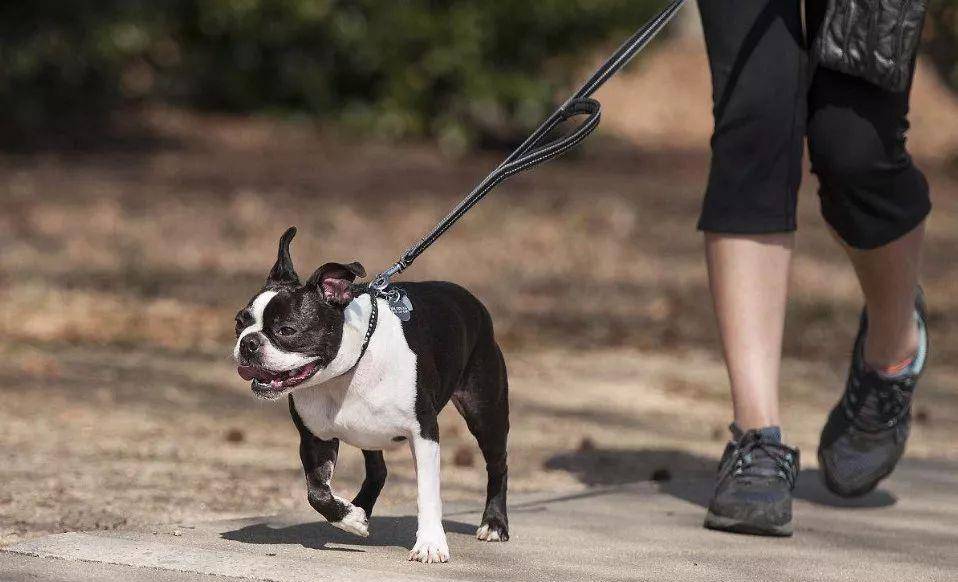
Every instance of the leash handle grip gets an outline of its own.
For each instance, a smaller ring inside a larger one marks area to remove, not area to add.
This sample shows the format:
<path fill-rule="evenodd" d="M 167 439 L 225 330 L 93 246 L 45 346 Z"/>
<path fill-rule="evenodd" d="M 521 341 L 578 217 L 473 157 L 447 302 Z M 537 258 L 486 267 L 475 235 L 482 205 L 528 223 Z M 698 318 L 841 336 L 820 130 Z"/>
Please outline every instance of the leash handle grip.
<path fill-rule="evenodd" d="M 559 156 L 577 145 L 592 133 L 598 126 L 601 120 L 601 104 L 595 99 L 585 97 L 571 98 L 548 119 L 540 128 L 539 134 L 543 137 L 560 124 L 573 118 L 585 115 L 586 119 L 570 133 L 554 140 L 540 145 L 541 137 L 537 141 L 524 144 L 524 149 L 517 151 L 512 160 L 502 164 L 488 176 L 427 235 L 403 254 L 401 259 L 377 278 L 380 284 L 404 270 L 427 248 L 485 196 L 492 189 L 507 178 Z"/>
<path fill-rule="evenodd" d="M 556 157 L 572 148 L 593 132 L 601 121 L 601 104 L 595 99 L 584 97 L 570 99 L 558 110 L 555 121 L 545 125 L 546 130 L 543 135 L 561 123 L 582 115 L 588 116 L 577 128 L 567 135 L 544 144 L 540 146 L 538 141 L 532 144 L 525 151 L 521 151 L 519 157 L 502 165 L 497 171 L 503 170 L 507 168 L 516 168 L 520 171 Z M 517 172 L 513 171 L 506 173 L 505 178 Z"/>
<path fill-rule="evenodd" d="M 399 274 L 411 265 L 413 261 L 496 186 L 507 178 L 559 156 L 580 143 L 597 128 L 601 120 L 601 105 L 597 100 L 587 97 L 572 97 L 551 115 L 537 130 L 533 136 L 537 139 L 525 141 L 511 156 L 490 174 L 431 231 L 416 244 L 405 251 L 399 260 L 374 278 L 370 285 L 376 291 L 383 292 L 389 284 L 392 277 Z M 587 118 L 569 134 L 540 145 L 543 138 L 559 124 L 583 115 Z"/>

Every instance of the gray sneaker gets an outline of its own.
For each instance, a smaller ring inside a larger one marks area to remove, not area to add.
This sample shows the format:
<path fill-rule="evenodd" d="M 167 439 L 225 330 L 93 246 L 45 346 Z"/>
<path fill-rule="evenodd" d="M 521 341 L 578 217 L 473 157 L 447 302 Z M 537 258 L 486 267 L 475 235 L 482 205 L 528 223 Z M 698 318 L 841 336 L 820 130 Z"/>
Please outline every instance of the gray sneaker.
<path fill-rule="evenodd" d="M 720 463 L 715 490 L 708 508 L 704 524 L 706 528 L 741 533 L 772 536 L 792 536 L 792 490 L 795 485 L 799 469 L 799 451 L 781 444 L 779 429 L 772 427 L 743 433 L 733 424 L 730 428 L 733 433 L 734 440 L 728 443 Z"/>
<path fill-rule="evenodd" d="M 902 374 L 888 379 L 864 366 L 863 351 L 868 322 L 866 314 L 862 314 L 845 391 L 841 400 L 832 410 L 822 431 L 818 453 L 819 462 L 826 486 L 835 494 L 845 497 L 861 496 L 874 489 L 880 481 L 890 474 L 903 454 L 910 429 L 912 402 L 918 379 L 923 371 L 928 352 L 925 305 L 920 289 L 916 301 L 916 318 L 920 333 L 920 345 L 912 366 Z"/>

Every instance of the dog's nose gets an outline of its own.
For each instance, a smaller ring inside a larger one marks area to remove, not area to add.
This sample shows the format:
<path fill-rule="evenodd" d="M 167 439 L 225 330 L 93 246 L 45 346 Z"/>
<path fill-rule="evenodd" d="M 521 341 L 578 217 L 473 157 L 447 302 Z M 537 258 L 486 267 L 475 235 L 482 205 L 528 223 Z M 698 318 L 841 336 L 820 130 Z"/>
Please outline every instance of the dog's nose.
<path fill-rule="evenodd" d="M 251 358 L 258 352 L 262 345 L 262 341 L 258 333 L 252 333 L 244 337 L 240 344 L 240 351 L 242 356 L 247 359 Z"/>

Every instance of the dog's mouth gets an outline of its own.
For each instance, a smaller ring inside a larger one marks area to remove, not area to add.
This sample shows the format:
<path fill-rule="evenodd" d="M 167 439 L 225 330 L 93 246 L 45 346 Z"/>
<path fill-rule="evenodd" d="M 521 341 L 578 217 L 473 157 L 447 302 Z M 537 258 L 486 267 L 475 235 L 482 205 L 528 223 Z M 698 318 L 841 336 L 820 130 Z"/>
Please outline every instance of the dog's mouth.
<path fill-rule="evenodd" d="M 255 366 L 238 366 L 237 371 L 244 380 L 252 380 L 251 387 L 253 391 L 259 393 L 280 392 L 299 385 L 311 378 L 319 369 L 318 362 L 310 362 L 303 366 L 292 370 L 276 372 Z"/>

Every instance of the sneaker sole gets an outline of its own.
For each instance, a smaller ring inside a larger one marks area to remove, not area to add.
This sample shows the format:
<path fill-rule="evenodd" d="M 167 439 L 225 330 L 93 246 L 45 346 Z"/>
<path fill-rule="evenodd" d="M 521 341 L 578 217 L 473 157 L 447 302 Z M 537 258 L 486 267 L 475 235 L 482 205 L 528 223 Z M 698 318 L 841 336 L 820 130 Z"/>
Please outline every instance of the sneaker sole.
<path fill-rule="evenodd" d="M 708 529 L 744 534 L 774 537 L 789 537 L 793 535 L 793 528 L 791 522 L 781 525 L 759 525 L 715 514 L 710 511 L 707 511 L 704 527 Z"/>

